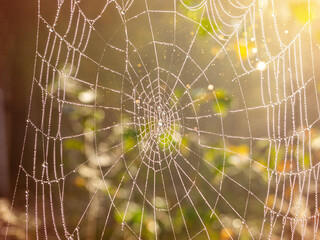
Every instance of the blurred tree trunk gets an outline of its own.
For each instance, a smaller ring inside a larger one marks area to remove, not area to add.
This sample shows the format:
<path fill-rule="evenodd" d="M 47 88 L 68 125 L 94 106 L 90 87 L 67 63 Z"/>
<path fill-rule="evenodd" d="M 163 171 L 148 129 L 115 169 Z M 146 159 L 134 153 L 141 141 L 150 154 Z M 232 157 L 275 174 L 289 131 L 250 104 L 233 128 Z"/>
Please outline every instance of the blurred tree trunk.
<path fill-rule="evenodd" d="M 0 87 L 0 183 L 1 181 L 0 188 L 0 196 L 6 196 L 8 195 L 9 183 L 9 178 L 8 157 L 7 150 L 8 152 L 7 143 L 7 135 L 5 118 L 4 97 L 3 91 Z"/>
<path fill-rule="evenodd" d="M 0 155 L 0 162 L 1 166 L 7 166 L 8 170 L 4 169 L 0 170 L 0 187 L 4 189 L 11 189 L 11 193 L 15 182 L 17 170 L 19 165 L 26 120 L 29 92 L 32 80 L 33 62 L 35 49 L 37 10 L 37 1 L 33 0 L 29 1 L 17 0 L 18 1 L 2 0 L 0 3 L 0 62 L 0 87 L 3 91 L 3 110 L 0 122 L 2 128 L 6 129 L 6 134 L 0 129 L 1 146 L 7 154 Z M 7 160 L 2 156 L 7 155 Z M 27 148 L 32 146 L 26 146 Z"/>
<path fill-rule="evenodd" d="M 8 196 L 9 190 L 9 166 L 8 156 L 10 133 L 10 124 L 11 117 L 9 104 L 11 101 L 11 83 L 10 79 L 11 59 L 9 56 L 10 52 L 12 49 L 12 36 L 11 32 L 9 28 L 9 20 L 4 2 L 1 2 L 0 9 L 1 34 L 0 37 L 0 196 Z"/>

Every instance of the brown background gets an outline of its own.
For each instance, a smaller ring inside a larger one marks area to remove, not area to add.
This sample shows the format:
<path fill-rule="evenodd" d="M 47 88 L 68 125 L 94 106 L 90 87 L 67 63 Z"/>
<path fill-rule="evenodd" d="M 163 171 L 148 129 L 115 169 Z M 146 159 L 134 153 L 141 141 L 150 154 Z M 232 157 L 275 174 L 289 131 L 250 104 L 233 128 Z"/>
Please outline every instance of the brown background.
<path fill-rule="evenodd" d="M 16 170 L 19 163 L 25 126 L 29 94 L 32 80 L 33 58 L 35 50 L 37 11 L 37 1 L 25 1 L 19 0 L 15 1 L 3 0 L 0 3 L 0 88 L 4 94 L 0 105 L 3 110 L 0 119 L 0 162 L 2 167 L 0 173 L 0 195 L 10 195 L 16 178 Z M 6 172 L 5 166 L 11 170 Z"/>

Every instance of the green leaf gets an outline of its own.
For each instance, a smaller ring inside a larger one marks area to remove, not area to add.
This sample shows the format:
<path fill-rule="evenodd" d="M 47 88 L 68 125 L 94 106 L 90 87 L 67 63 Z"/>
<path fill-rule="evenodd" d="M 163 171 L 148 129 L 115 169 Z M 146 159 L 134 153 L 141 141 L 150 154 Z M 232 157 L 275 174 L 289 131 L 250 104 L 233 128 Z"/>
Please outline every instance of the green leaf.
<path fill-rule="evenodd" d="M 209 33 L 211 34 L 218 30 L 218 26 L 210 22 L 211 21 L 207 18 L 203 18 L 200 23 L 199 34 L 203 36 Z"/>
<path fill-rule="evenodd" d="M 63 144 L 66 149 L 72 149 L 76 150 L 83 151 L 84 147 L 84 143 L 81 141 L 73 139 L 68 139 L 64 141 Z"/>
<path fill-rule="evenodd" d="M 226 113 L 230 107 L 232 102 L 232 100 L 231 96 L 228 95 L 225 91 L 220 89 L 221 90 L 216 90 L 214 93 L 216 97 L 216 100 L 213 105 L 213 110 L 217 113 Z"/>

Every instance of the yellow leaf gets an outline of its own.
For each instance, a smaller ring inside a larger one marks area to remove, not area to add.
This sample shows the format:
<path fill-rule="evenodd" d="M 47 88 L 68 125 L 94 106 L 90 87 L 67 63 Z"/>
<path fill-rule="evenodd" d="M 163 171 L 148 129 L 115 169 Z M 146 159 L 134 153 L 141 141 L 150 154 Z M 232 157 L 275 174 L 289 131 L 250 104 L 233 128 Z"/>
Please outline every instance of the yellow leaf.
<path fill-rule="evenodd" d="M 270 208 L 272 208 L 274 203 L 275 198 L 274 195 L 270 194 L 267 201 L 267 206 Z"/>
<path fill-rule="evenodd" d="M 240 155 L 244 157 L 247 157 L 249 154 L 249 147 L 247 145 L 243 144 L 239 145 L 231 145 L 229 148 L 229 150 Z"/>
<path fill-rule="evenodd" d="M 310 15 L 309 12 L 309 6 L 307 1 L 303 2 L 291 2 L 290 4 L 290 8 L 291 12 L 296 19 L 302 23 L 306 23 L 309 19 L 310 16 L 310 20 L 314 19 L 316 14 L 316 7 L 314 3 L 310 3 Z"/>
<path fill-rule="evenodd" d="M 238 57 L 242 59 L 247 59 L 248 57 L 252 57 L 252 56 L 254 53 L 253 49 L 256 47 L 254 42 L 244 41 L 246 40 L 240 40 L 240 42 L 236 44 L 235 45 L 235 50 L 237 54 Z"/>
<path fill-rule="evenodd" d="M 84 187 L 85 186 L 86 180 L 84 178 L 80 177 L 76 177 L 74 180 L 74 184 L 79 187 Z"/>
<path fill-rule="evenodd" d="M 220 239 L 223 240 L 227 240 L 232 239 L 233 234 L 231 229 L 229 228 L 225 228 L 221 230 L 220 233 Z"/>

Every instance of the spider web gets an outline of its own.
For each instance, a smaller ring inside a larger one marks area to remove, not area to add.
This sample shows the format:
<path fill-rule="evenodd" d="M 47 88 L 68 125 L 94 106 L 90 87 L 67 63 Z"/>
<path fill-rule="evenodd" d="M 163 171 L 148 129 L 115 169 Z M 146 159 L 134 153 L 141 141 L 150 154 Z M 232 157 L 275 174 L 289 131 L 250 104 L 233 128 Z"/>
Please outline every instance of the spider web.
<path fill-rule="evenodd" d="M 255 239 L 318 239 L 319 215 L 318 197 L 319 171 L 319 154 L 318 121 L 320 115 L 315 63 L 318 49 L 316 34 L 312 30 L 318 19 L 314 12 L 320 6 L 314 1 L 276 1 L 272 0 L 236 1 L 229 0 L 177 1 L 126 0 L 118 1 L 57 1 L 53 3 L 39 0 L 36 50 L 34 72 L 26 130 L 14 199 L 17 208 L 21 194 L 25 206 L 26 238 L 35 239 Z M 10 236 L 12 225 L 8 225 L 6 237 Z"/>

